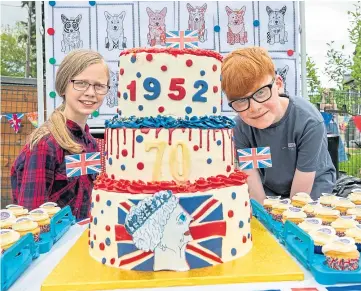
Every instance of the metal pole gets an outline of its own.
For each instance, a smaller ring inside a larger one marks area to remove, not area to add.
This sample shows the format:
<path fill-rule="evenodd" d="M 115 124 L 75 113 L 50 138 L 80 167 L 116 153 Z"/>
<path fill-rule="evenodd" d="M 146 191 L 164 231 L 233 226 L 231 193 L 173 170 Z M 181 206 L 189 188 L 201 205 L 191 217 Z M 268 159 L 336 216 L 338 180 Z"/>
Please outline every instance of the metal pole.
<path fill-rule="evenodd" d="M 38 116 L 38 126 L 42 125 L 44 122 L 44 101 L 45 103 L 44 96 L 44 83 L 43 60 L 43 44 L 42 40 L 44 32 L 42 17 L 42 1 L 36 1 L 35 12 L 36 10 L 36 41 L 37 63 L 37 82 Z"/>
<path fill-rule="evenodd" d="M 306 50 L 306 37 L 305 16 L 305 1 L 301 1 L 299 2 L 300 8 L 300 25 L 301 45 L 301 79 L 302 97 L 308 100 L 309 100 L 307 89 L 307 76 L 306 63 L 307 59 Z"/>
<path fill-rule="evenodd" d="M 32 5 L 33 5 L 32 1 L 29 1 L 28 4 L 28 15 L 27 40 L 26 60 L 25 78 L 29 78 L 30 72 L 30 50 L 31 42 L 30 44 L 31 36 L 31 15 Z"/>

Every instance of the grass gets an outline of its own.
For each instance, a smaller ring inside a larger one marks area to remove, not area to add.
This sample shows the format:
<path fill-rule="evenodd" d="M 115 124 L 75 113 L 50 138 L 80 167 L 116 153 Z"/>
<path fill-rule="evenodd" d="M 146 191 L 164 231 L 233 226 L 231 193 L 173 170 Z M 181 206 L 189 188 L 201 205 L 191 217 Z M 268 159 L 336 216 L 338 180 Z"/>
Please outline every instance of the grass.
<path fill-rule="evenodd" d="M 352 176 L 361 178 L 361 149 L 348 149 L 348 161 L 342 162 L 339 165 L 339 170 L 342 171 L 346 172 L 347 174 Z"/>

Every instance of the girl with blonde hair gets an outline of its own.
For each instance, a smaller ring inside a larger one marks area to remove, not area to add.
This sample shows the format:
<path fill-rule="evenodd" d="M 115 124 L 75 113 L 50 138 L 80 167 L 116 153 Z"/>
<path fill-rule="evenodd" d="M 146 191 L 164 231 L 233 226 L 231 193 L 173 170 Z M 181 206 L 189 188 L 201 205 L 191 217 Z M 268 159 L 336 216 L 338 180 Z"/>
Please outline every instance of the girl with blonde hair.
<path fill-rule="evenodd" d="M 109 89 L 109 69 L 104 59 L 99 53 L 89 50 L 76 50 L 71 52 L 64 58 L 57 71 L 55 85 L 58 95 L 63 99 L 63 103 L 54 111 L 46 122 L 31 134 L 26 144 L 15 161 L 11 171 L 11 182 L 14 202 L 30 210 L 38 207 L 45 202 L 55 202 L 61 207 L 69 205 L 77 219 L 82 219 L 88 217 L 91 193 L 93 185 L 94 175 L 84 175 L 70 178 L 66 176 L 65 155 L 98 152 L 96 141 L 89 132 L 89 127 L 86 123 L 89 115 L 100 107 Z"/>

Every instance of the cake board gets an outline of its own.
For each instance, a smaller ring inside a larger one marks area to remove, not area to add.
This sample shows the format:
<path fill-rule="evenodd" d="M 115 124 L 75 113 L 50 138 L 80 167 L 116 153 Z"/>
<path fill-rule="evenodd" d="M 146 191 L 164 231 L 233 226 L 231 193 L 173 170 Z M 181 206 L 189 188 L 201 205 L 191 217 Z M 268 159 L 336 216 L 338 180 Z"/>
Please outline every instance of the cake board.
<path fill-rule="evenodd" d="M 191 270 L 187 272 L 171 272 L 167 271 L 153 272 L 128 271 L 103 265 L 90 257 L 88 247 L 88 237 L 86 230 L 43 283 L 41 291 L 92 290 L 104 290 L 138 288 L 208 285 L 235 283 L 267 282 L 276 281 L 300 281 L 304 279 L 304 274 L 293 258 L 286 252 L 257 219 L 253 218 L 251 222 L 252 234 L 254 244 L 252 249 L 247 255 L 234 261 L 211 267 Z"/>

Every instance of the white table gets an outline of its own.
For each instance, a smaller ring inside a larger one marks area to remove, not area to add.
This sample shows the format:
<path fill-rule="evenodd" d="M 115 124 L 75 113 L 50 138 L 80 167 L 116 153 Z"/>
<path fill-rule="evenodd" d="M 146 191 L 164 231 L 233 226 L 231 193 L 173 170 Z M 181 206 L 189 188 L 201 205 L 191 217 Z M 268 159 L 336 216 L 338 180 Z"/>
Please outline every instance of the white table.
<path fill-rule="evenodd" d="M 40 291 L 42 283 L 60 261 L 79 238 L 83 232 L 87 228 L 87 224 L 83 225 L 76 224 L 70 228 L 68 232 L 54 245 L 50 252 L 40 255 L 12 286 L 8 291 Z M 324 286 L 317 283 L 310 272 L 305 269 L 302 265 L 297 262 L 305 275 L 304 281 L 289 281 L 279 282 L 257 283 L 249 283 L 205 286 L 175 287 L 171 289 L 167 288 L 152 288 L 144 289 L 142 290 L 151 291 L 202 291 L 206 290 L 217 291 L 221 290 L 224 291 L 248 291 L 274 289 L 279 289 L 283 291 L 291 291 L 291 288 L 317 288 L 318 291 L 328 291 Z M 133 291 L 136 289 L 118 289 L 113 291 Z M 336 285 L 339 286 L 348 286 L 346 285 Z M 353 289 L 356 291 L 361 291 L 359 290 Z M 87 291 L 91 290 L 83 290 Z"/>

